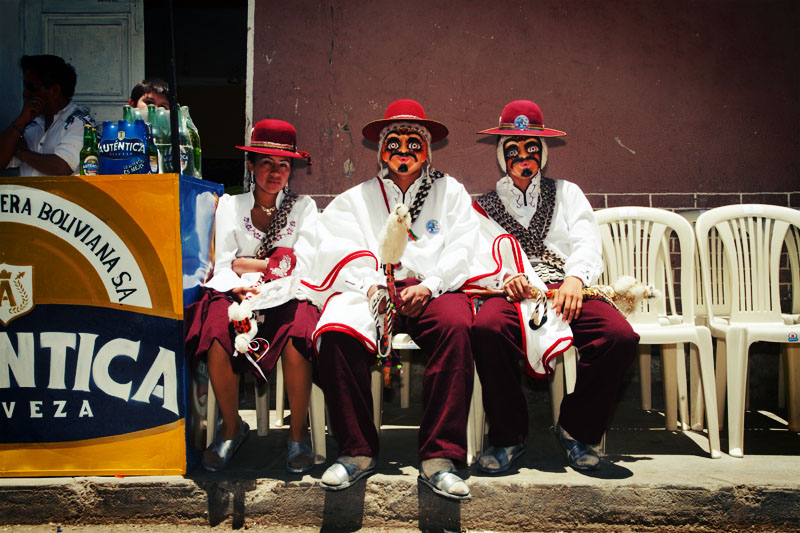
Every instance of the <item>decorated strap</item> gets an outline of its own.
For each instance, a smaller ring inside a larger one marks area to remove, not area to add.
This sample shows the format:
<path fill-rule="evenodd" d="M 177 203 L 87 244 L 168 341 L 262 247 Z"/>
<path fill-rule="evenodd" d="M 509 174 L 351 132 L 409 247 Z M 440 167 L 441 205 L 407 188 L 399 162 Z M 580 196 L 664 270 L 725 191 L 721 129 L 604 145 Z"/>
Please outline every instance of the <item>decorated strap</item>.
<path fill-rule="evenodd" d="M 255 254 L 255 258 L 260 259 L 265 259 L 267 255 L 278 235 L 286 226 L 288 222 L 288 216 L 295 204 L 298 198 L 298 194 L 290 190 L 285 192 L 281 205 L 266 231 L 260 245 Z"/>
<path fill-rule="evenodd" d="M 410 208 L 409 209 L 409 214 L 411 218 L 411 226 L 415 222 L 419 215 L 431 188 L 435 180 L 444 177 L 443 173 L 434 169 L 430 169 L 417 192 Z"/>
<path fill-rule="evenodd" d="M 542 177 L 536 212 L 528 229 L 522 226 L 506 209 L 496 191 L 489 192 L 479 197 L 477 203 L 488 215 L 519 241 L 529 258 L 537 257 L 542 259 L 544 267 L 533 266 L 536 272 L 545 283 L 563 280 L 565 260 L 546 247 L 544 241 L 549 231 L 555 206 L 556 194 L 556 187 L 554 179 Z"/>

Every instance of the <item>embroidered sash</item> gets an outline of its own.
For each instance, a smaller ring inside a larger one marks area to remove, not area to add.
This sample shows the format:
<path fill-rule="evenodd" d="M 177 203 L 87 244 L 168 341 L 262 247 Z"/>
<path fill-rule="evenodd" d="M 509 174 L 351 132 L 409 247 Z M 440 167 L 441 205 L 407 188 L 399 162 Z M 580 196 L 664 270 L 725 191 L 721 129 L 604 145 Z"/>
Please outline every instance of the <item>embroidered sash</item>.
<path fill-rule="evenodd" d="M 552 283 L 564 280 L 564 259 L 545 246 L 544 241 L 549 230 L 555 206 L 556 194 L 556 187 L 555 180 L 547 177 L 542 177 L 536 211 L 528 229 L 521 225 L 506 209 L 496 191 L 491 191 L 479 197 L 477 202 L 491 218 L 519 241 L 529 259 L 540 258 L 541 262 L 532 265 L 534 270 L 544 283 Z"/>
<path fill-rule="evenodd" d="M 288 222 L 288 216 L 295 204 L 298 197 L 298 194 L 288 189 L 285 193 L 280 207 L 265 233 L 261 244 L 255 254 L 255 258 L 260 259 L 264 259 L 272 247 L 278 235 L 286 226 Z"/>
<path fill-rule="evenodd" d="M 411 225 L 415 222 L 419 215 L 431 188 L 435 180 L 443 177 L 443 173 L 437 170 L 431 169 L 430 170 L 422 182 L 409 209 L 409 214 L 411 218 Z"/>

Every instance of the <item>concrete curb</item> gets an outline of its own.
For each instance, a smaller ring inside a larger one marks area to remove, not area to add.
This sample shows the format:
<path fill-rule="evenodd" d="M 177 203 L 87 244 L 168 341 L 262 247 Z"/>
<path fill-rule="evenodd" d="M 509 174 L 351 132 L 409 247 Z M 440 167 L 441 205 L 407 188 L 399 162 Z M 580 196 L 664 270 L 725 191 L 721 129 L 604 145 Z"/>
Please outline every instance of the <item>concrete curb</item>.
<path fill-rule="evenodd" d="M 709 486 L 674 484 L 597 483 L 592 477 L 583 483 L 576 483 L 573 476 L 561 483 L 534 483 L 507 478 L 469 478 L 473 501 L 461 503 L 448 501 L 417 484 L 415 471 L 394 475 L 378 474 L 344 492 L 325 492 L 310 475 L 297 482 L 266 478 L 243 479 L 200 476 L 196 479 L 173 477 L 127 478 L 4 479 L 0 483 L 0 524 L 76 523 L 81 524 L 144 523 L 197 524 L 217 525 L 229 520 L 235 529 L 248 521 L 285 526 L 300 526 L 351 531 L 362 528 L 419 528 L 425 530 L 491 529 L 495 531 L 596 529 L 626 527 L 692 531 L 746 529 L 753 531 L 800 531 L 800 491 L 797 486 Z"/>

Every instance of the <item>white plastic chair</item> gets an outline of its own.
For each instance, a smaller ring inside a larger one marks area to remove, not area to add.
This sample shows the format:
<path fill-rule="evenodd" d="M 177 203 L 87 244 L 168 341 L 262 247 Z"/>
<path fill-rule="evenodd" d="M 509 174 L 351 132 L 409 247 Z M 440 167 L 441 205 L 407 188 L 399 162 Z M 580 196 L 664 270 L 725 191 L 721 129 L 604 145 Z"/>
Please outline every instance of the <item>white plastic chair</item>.
<path fill-rule="evenodd" d="M 783 347 L 789 386 L 789 430 L 800 431 L 800 344 L 796 341 L 800 328 L 797 319 L 781 313 L 779 287 L 780 258 L 788 232 L 800 226 L 800 212 L 780 206 L 745 204 L 714 208 L 697 218 L 696 229 L 700 252 L 705 300 L 714 303 L 712 276 L 721 267 L 726 269 L 730 277 L 726 292 L 729 296 L 729 309 L 725 316 L 720 315 L 714 305 L 709 306 L 709 327 L 713 336 L 717 339 L 717 372 L 725 371 L 728 394 L 728 419 L 729 455 L 743 458 L 744 418 L 749 345 L 758 341 L 785 343 Z M 716 229 L 723 247 L 724 265 L 711 264 L 708 243 L 711 230 Z"/>
<path fill-rule="evenodd" d="M 721 457 L 716 402 L 712 339 L 708 328 L 695 323 L 694 304 L 695 238 L 691 225 L 681 216 L 665 210 L 640 207 L 622 207 L 600 210 L 595 213 L 601 232 L 605 269 L 604 273 L 606 282 L 612 282 L 623 276 L 631 276 L 645 284 L 653 286 L 663 294 L 664 298 L 645 300 L 628 318 L 635 332 L 640 335 L 640 344 L 662 344 L 667 417 L 677 427 L 677 407 L 679 403 L 674 391 L 681 391 L 681 404 L 686 405 L 686 387 L 685 364 L 678 364 L 678 359 L 683 357 L 682 343 L 691 343 L 697 347 L 700 361 L 700 371 L 706 405 L 706 412 L 710 455 L 713 459 Z M 680 294 L 681 310 L 677 308 L 671 267 L 670 238 L 673 233 L 677 236 L 680 249 Z M 683 368 L 682 375 L 677 374 Z"/>
<path fill-rule="evenodd" d="M 800 320 L 800 228 L 792 227 L 787 233 L 785 241 L 787 251 L 791 281 L 791 313 L 782 315 L 786 324 L 797 324 Z M 787 393 L 785 385 L 786 382 L 785 377 L 787 364 L 789 364 L 787 358 L 787 349 L 781 350 L 781 363 L 779 367 L 778 398 L 778 406 L 782 408 L 786 407 L 786 399 Z"/>

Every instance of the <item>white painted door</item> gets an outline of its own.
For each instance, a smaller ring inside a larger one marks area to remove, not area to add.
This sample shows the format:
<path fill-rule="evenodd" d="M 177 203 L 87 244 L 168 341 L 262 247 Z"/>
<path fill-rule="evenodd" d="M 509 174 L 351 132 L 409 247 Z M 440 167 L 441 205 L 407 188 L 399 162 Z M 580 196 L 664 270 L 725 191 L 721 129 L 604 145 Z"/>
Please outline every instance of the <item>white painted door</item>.
<path fill-rule="evenodd" d="M 27 0 L 22 2 L 23 38 L 23 54 L 49 54 L 58 55 L 74 66 L 77 72 L 77 82 L 74 100 L 89 109 L 99 125 L 104 120 L 118 120 L 122 118 L 121 106 L 127 102 L 132 87 L 144 78 L 144 21 L 142 0 Z"/>

